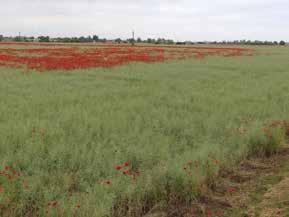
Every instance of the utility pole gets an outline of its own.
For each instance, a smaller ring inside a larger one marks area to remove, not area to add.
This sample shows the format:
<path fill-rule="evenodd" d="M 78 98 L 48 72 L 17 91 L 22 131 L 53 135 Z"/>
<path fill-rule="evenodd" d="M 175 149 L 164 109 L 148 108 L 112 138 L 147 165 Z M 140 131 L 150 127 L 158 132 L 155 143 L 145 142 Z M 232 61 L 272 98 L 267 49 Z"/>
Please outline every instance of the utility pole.
<path fill-rule="evenodd" d="M 18 35 L 18 40 L 16 36 L 16 40 L 20 42 L 21 40 L 21 32 L 19 32 Z"/>
<path fill-rule="evenodd" d="M 133 47 L 135 43 L 135 33 L 133 29 L 132 34 L 132 42 L 131 43 Z"/>

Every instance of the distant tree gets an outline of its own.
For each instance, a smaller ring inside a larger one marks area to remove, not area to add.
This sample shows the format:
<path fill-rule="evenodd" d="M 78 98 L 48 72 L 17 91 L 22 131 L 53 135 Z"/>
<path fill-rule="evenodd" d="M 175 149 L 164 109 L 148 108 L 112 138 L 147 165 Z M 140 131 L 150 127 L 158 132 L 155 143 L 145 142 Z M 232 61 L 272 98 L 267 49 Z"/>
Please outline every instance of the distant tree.
<path fill-rule="evenodd" d="M 59 41 L 61 42 L 68 43 L 73 42 L 74 39 L 76 43 L 77 41 L 78 43 L 78 38 L 72 38 L 66 37 L 64 38 L 60 38 Z"/>
<path fill-rule="evenodd" d="M 174 41 L 170 39 L 168 39 L 167 41 L 166 39 L 166 44 L 172 45 L 173 43 L 174 45 Z"/>
<path fill-rule="evenodd" d="M 282 41 L 279 42 L 279 45 L 283 46 L 286 45 L 286 42 L 282 40 Z"/>
<path fill-rule="evenodd" d="M 237 42 L 239 43 L 237 44 L 245 44 L 245 40 L 241 40 Z"/>
<path fill-rule="evenodd" d="M 245 43 L 246 45 L 250 45 L 252 43 L 251 40 L 247 40 Z"/>
<path fill-rule="evenodd" d="M 138 39 L 137 37 L 137 43 L 141 43 L 142 41 L 143 40 L 139 37 Z"/>
<path fill-rule="evenodd" d="M 39 42 L 49 42 L 50 41 L 50 37 L 48 36 L 39 36 L 38 39 Z"/>
<path fill-rule="evenodd" d="M 155 43 L 156 44 L 162 44 L 163 40 L 164 39 L 158 38 Z"/>
<path fill-rule="evenodd" d="M 13 38 L 13 41 L 19 42 L 23 40 L 22 39 L 20 36 L 17 36 Z"/>
<path fill-rule="evenodd" d="M 107 39 L 105 38 L 101 39 L 99 39 L 99 42 L 106 43 Z"/>
<path fill-rule="evenodd" d="M 71 37 L 73 38 L 68 38 L 68 42 L 71 43 L 77 43 L 81 42 L 81 36 L 80 38 L 76 37 Z"/>
<path fill-rule="evenodd" d="M 119 44 L 123 41 L 119 38 L 118 38 L 114 40 L 116 41 L 115 42 Z"/>
<path fill-rule="evenodd" d="M 94 42 L 98 42 L 99 41 L 99 37 L 97 35 L 93 35 L 92 39 L 93 39 Z"/>
<path fill-rule="evenodd" d="M 82 37 L 79 37 L 79 42 L 83 43 L 87 41 L 85 37 L 84 36 L 80 36 Z"/>
<path fill-rule="evenodd" d="M 133 45 L 135 44 L 135 39 L 131 38 L 130 38 L 126 40 L 129 42 L 127 43 L 131 43 L 129 44 Z"/>
<path fill-rule="evenodd" d="M 3 41 L 4 38 L 3 35 L 0 35 L 0 42 Z"/>
<path fill-rule="evenodd" d="M 26 42 L 30 42 L 34 41 L 34 37 L 28 37 L 24 36 L 23 38 L 22 36 L 22 41 Z"/>

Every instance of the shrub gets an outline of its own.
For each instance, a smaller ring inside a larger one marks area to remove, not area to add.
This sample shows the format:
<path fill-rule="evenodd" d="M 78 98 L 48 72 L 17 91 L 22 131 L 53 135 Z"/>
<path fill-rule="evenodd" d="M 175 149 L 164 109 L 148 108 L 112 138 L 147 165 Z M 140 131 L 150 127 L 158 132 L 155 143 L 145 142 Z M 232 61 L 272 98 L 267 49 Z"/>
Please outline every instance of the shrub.
<path fill-rule="evenodd" d="M 50 41 L 50 37 L 48 36 L 39 36 L 38 38 L 39 42 L 49 42 Z"/>

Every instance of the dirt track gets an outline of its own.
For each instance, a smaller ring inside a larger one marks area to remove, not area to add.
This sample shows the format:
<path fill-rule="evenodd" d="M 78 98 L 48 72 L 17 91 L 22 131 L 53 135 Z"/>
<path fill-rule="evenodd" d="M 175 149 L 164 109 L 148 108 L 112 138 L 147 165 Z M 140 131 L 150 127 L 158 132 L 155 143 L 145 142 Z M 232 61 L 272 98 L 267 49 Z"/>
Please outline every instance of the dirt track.
<path fill-rule="evenodd" d="M 221 211 L 215 216 L 222 217 L 289 217 L 289 146 L 287 143 L 276 156 L 266 159 L 253 159 L 243 163 L 236 174 L 239 174 L 239 180 L 240 184 L 237 192 L 228 197 L 225 196 L 226 200 L 231 204 L 231 208 L 226 210 L 225 212 Z"/>
<path fill-rule="evenodd" d="M 287 144 L 275 155 L 268 158 L 258 158 L 254 157 L 243 161 L 240 165 L 229 170 L 224 171 L 216 182 L 213 190 L 208 190 L 203 198 L 201 198 L 201 202 L 196 204 L 192 210 L 181 216 L 190 217 L 273 217 L 289 217 L 289 144 Z"/>

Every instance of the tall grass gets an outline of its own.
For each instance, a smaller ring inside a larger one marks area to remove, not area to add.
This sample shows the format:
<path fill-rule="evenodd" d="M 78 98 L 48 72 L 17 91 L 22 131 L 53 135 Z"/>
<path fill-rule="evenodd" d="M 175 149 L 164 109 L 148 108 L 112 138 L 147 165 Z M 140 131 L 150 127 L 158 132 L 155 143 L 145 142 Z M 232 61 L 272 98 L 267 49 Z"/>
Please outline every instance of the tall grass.
<path fill-rule="evenodd" d="M 261 133 L 263 125 L 273 120 L 289 120 L 289 75 L 288 48 L 276 48 L 264 49 L 258 48 L 258 55 L 251 57 L 212 57 L 202 60 L 189 59 L 181 61 L 155 64 L 134 64 L 111 69 L 92 69 L 67 72 L 57 71 L 40 73 L 36 72 L 24 73 L 20 70 L 0 69 L 0 164 L 5 174 L 22 173 L 18 176 L 0 176 L 0 216 L 7 216 L 58 216 L 109 216 L 113 213 L 117 216 L 136 216 L 147 211 L 155 204 L 161 203 L 167 206 L 170 195 L 177 192 L 184 199 L 191 201 L 199 192 L 199 183 L 210 184 L 221 166 L 231 164 L 250 153 L 263 149 L 273 153 L 280 144 L 283 133 L 279 130 L 274 130 L 274 140 L 270 140 Z M 129 166 L 116 170 L 116 166 L 122 166 L 126 161 Z M 124 170 L 130 170 L 127 174 L 123 175 Z"/>

